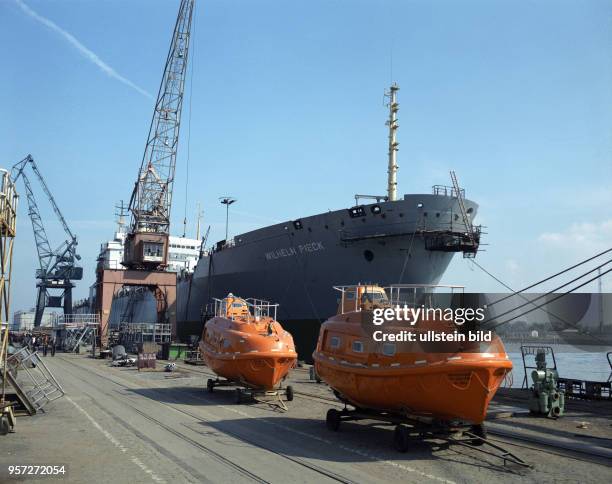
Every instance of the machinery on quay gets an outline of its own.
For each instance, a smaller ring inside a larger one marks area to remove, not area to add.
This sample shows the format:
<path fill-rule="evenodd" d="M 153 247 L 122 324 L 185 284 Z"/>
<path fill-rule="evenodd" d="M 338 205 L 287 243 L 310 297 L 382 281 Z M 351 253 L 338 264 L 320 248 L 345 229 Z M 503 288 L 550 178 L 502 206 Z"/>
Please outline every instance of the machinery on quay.
<path fill-rule="evenodd" d="M 536 354 L 535 358 L 536 364 L 536 369 L 532 371 L 531 375 L 533 382 L 532 389 L 532 393 L 529 400 L 529 409 L 531 413 L 544 415 L 548 417 L 557 418 L 563 415 L 565 408 L 565 392 L 558 388 L 558 374 L 556 369 L 547 368 L 546 359 L 546 353 L 544 349 L 539 349 Z"/>

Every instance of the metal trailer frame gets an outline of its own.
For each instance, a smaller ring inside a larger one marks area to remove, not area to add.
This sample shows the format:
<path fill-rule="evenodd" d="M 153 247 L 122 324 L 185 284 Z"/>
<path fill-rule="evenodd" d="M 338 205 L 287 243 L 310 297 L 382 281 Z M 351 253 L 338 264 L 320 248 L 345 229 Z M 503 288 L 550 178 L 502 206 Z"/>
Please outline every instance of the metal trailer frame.
<path fill-rule="evenodd" d="M 414 442 L 421 442 L 428 439 L 436 439 L 470 448 L 502 460 L 505 466 L 510 463 L 525 468 L 533 467 L 511 452 L 487 439 L 485 425 L 475 425 L 460 423 L 456 424 L 414 414 L 398 414 L 390 412 L 356 408 L 352 411 L 346 405 L 342 411 L 334 408 L 328 410 L 326 417 L 326 427 L 332 431 L 338 431 L 342 421 L 374 420 L 380 425 L 395 426 L 394 437 L 394 445 L 397 451 L 404 453 L 408 451 Z"/>
<path fill-rule="evenodd" d="M 46 404 L 64 396 L 65 392 L 57 380 L 38 355 L 38 351 L 30 352 L 27 347 L 23 347 L 8 358 L 8 365 L 14 365 L 20 372 L 24 372 L 30 380 L 30 384 L 26 388 L 24 385 L 20 385 L 32 405 L 37 411 L 42 409 Z"/>
<path fill-rule="evenodd" d="M 286 412 L 288 409 L 281 397 L 285 396 L 287 401 L 293 401 L 294 395 L 293 387 L 289 385 L 283 388 L 281 383 L 277 389 L 267 390 L 255 386 L 248 383 L 243 380 L 237 381 L 218 377 L 215 379 L 208 378 L 207 383 L 207 389 L 209 393 L 213 392 L 215 387 L 235 387 L 235 401 L 238 405 L 247 398 L 260 402 L 276 405 Z M 272 400 L 263 400 L 257 397 L 272 397 Z"/>

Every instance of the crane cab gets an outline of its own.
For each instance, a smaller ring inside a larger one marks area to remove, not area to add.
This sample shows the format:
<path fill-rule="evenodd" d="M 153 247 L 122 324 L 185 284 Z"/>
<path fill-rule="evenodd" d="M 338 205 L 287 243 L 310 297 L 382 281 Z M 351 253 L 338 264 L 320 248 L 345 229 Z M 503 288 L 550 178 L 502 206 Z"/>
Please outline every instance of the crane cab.
<path fill-rule="evenodd" d="M 126 267 L 132 269 L 142 269 L 157 270 L 162 269 L 167 266 L 168 250 L 168 242 L 169 238 L 167 234 L 143 232 L 136 232 L 127 235 L 124 247 L 124 256 L 122 264 Z"/>

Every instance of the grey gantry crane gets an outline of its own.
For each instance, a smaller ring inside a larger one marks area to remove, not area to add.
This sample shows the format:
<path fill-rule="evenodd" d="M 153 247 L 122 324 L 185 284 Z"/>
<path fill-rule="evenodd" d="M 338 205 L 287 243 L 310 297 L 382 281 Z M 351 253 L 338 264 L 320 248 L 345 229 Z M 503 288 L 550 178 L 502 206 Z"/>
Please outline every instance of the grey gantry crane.
<path fill-rule="evenodd" d="M 178 14 L 157 98 L 144 153 L 138 175 L 129 204 L 131 215 L 131 222 L 125 244 L 123 265 L 129 269 L 156 270 L 163 269 L 167 264 L 168 245 L 173 182 L 174 178 L 187 65 L 194 0 L 181 0 Z"/>
<path fill-rule="evenodd" d="M 77 238 L 70 229 L 35 162 L 31 155 L 30 155 L 14 165 L 11 171 L 11 177 L 15 184 L 20 177 L 24 183 L 28 207 L 28 211 L 32 224 L 40 267 L 36 271 L 37 286 L 38 290 L 34 323 L 36 327 L 40 326 L 45 307 L 63 307 L 65 316 L 72 314 L 72 290 L 75 286 L 72 281 L 82 279 L 84 269 L 76 265 L 80 257 L 76 252 L 77 244 Z M 44 227 L 43 220 L 29 179 L 26 174 L 25 169 L 29 166 L 37 178 L 66 234 L 66 240 L 59 245 L 56 249 L 52 249 Z M 49 290 L 62 290 L 61 295 L 52 295 Z"/>

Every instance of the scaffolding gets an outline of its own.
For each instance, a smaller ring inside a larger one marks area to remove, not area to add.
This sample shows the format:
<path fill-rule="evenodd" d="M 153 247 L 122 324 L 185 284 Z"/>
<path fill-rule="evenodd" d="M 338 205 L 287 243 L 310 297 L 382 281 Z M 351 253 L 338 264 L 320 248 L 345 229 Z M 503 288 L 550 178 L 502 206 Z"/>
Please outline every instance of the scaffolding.
<path fill-rule="evenodd" d="M 0 174 L 0 296 L 0 375 L 1 379 L 0 410 L 0 433 L 7 433 L 14 425 L 14 419 L 12 411 L 12 403 L 7 402 L 6 395 L 8 372 L 9 317 L 10 311 L 10 295 L 13 249 L 16 232 L 16 225 L 18 194 L 7 170 L 1 169 Z"/>

